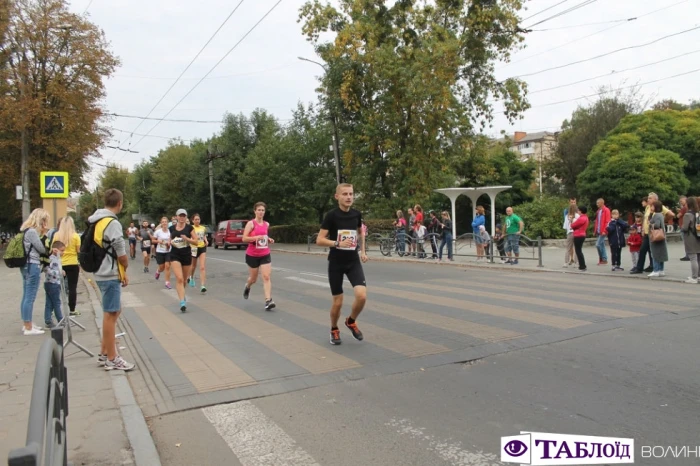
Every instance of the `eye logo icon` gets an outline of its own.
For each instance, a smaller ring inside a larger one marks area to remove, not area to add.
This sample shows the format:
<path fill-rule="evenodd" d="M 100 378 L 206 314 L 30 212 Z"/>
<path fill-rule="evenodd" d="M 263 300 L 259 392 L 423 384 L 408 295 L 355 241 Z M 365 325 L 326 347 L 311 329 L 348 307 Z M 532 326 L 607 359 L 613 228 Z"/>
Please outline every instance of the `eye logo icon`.
<path fill-rule="evenodd" d="M 504 450 L 509 456 L 514 457 L 519 457 L 525 454 L 528 450 L 528 446 L 523 442 L 519 440 L 513 440 L 504 445 Z"/>

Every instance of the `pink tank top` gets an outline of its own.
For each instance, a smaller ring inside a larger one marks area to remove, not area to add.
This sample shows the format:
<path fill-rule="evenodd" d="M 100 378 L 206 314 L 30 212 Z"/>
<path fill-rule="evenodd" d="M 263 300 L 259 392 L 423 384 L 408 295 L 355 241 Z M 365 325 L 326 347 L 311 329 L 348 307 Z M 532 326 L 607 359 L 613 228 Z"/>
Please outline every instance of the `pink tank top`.
<path fill-rule="evenodd" d="M 246 254 L 252 257 L 263 257 L 270 254 L 269 244 L 268 243 L 268 231 L 269 223 L 264 221 L 262 225 L 253 220 L 254 227 L 249 235 L 250 236 L 264 236 L 264 238 L 257 241 L 249 243 Z"/>

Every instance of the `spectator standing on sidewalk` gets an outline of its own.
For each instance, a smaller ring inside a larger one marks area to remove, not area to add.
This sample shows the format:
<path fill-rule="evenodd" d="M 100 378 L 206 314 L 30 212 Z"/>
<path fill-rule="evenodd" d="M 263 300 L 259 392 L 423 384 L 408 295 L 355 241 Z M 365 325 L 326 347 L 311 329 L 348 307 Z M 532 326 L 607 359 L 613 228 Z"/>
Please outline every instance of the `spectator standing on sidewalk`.
<path fill-rule="evenodd" d="M 505 220 L 506 228 L 506 252 L 508 256 L 508 263 L 514 265 L 518 265 L 519 253 L 519 247 L 520 235 L 522 234 L 524 227 L 524 223 L 520 217 L 515 214 L 512 207 L 507 207 L 506 212 L 507 216 Z M 510 258 L 514 255 L 514 259 Z"/>
<path fill-rule="evenodd" d="M 664 208 L 660 201 L 656 200 L 650 203 L 651 207 L 651 217 L 649 220 L 650 232 L 649 230 L 650 242 L 650 248 L 653 261 L 653 272 L 648 275 L 648 277 L 660 277 L 665 276 L 664 267 L 665 262 L 668 261 L 668 255 L 667 244 L 665 234 L 665 215 L 662 213 Z M 661 230 L 664 234 L 661 240 L 651 241 L 651 235 L 654 230 Z"/>
<path fill-rule="evenodd" d="M 485 219 L 484 210 L 483 206 L 477 206 L 475 210 L 474 218 L 472 222 L 472 227 L 473 235 L 476 246 L 477 258 L 477 263 L 485 259 L 484 254 L 484 245 L 482 239 L 480 235 L 480 227 L 485 225 Z"/>
<path fill-rule="evenodd" d="M 442 255 L 444 246 L 447 245 L 447 252 L 449 261 L 454 261 L 453 254 L 453 244 L 452 225 L 452 221 L 448 212 L 444 210 L 441 215 L 443 220 L 439 224 L 442 230 L 442 238 L 439 250 L 438 260 L 442 262 Z"/>
<path fill-rule="evenodd" d="M 61 257 L 67 247 L 60 241 L 54 240 L 51 246 L 51 254 L 49 257 L 49 263 L 45 270 L 45 280 L 44 284 L 45 296 L 45 304 L 44 319 L 46 328 L 53 328 L 63 321 L 63 316 L 61 304 L 61 283 L 64 274 L 61 263 Z M 53 318 L 54 314 L 56 318 L 55 324 Z"/>
<path fill-rule="evenodd" d="M 97 285 L 101 293 L 103 313 L 102 343 L 98 361 L 99 365 L 104 365 L 105 370 L 119 370 L 128 371 L 134 369 L 134 364 L 127 362 L 118 353 L 116 345 L 116 326 L 121 310 L 121 301 L 122 287 L 126 287 L 129 282 L 126 272 L 129 262 L 122 229 L 117 216 L 123 208 L 123 195 L 121 191 L 112 188 L 106 190 L 104 194 L 104 208 L 96 210 L 94 214 L 87 221 L 95 226 L 95 236 L 101 236 L 101 242 L 98 246 L 106 249 L 107 253 L 94 276 Z"/>
<path fill-rule="evenodd" d="M 630 234 L 628 240 L 627 240 L 631 256 L 632 266 L 634 268 L 638 262 L 639 258 L 639 253 L 642 243 L 642 218 L 643 214 L 640 212 L 636 212 L 634 216 L 635 218 L 635 222 L 630 228 Z"/>
<path fill-rule="evenodd" d="M 23 279 L 23 294 L 21 304 L 21 316 L 23 323 L 23 335 L 28 336 L 45 334 L 42 328 L 33 324 L 32 317 L 34 303 L 38 292 L 41 274 L 40 255 L 45 254 L 46 250 L 41 238 L 47 233 L 50 216 L 46 210 L 37 207 L 27 218 L 20 228 L 23 233 L 23 246 L 27 256 L 26 266 L 20 267 Z"/>
<path fill-rule="evenodd" d="M 621 266 L 621 251 L 626 245 L 625 236 L 625 232 L 629 229 L 629 225 L 623 220 L 619 218 L 619 211 L 616 209 L 611 212 L 612 218 L 607 227 L 608 239 L 611 251 L 612 271 L 621 271 L 625 270 Z"/>
<path fill-rule="evenodd" d="M 682 225 L 685 214 L 688 212 L 687 197 L 685 196 L 680 196 L 679 200 L 679 204 L 680 208 L 677 215 L 679 228 L 680 229 L 681 239 L 684 239 L 685 234 L 682 229 Z M 690 261 L 688 254 L 686 253 L 684 257 L 680 258 L 681 261 Z"/>
<path fill-rule="evenodd" d="M 415 233 L 415 228 L 416 216 L 413 209 L 409 207 L 408 212 L 408 223 L 407 234 L 409 238 L 408 249 L 408 256 L 415 255 L 416 248 Z"/>
<path fill-rule="evenodd" d="M 402 211 L 403 210 L 399 210 L 395 213 L 397 218 L 394 224 L 396 239 L 396 252 L 402 254 L 403 254 L 405 250 L 406 234 L 406 220 Z"/>
<path fill-rule="evenodd" d="M 434 211 L 429 211 L 430 218 L 428 226 L 428 231 L 432 253 L 432 259 L 438 259 L 437 249 L 438 245 L 437 240 L 438 236 L 441 232 L 440 227 L 440 223 Z"/>
<path fill-rule="evenodd" d="M 495 230 L 493 238 L 493 242 L 498 250 L 500 257 L 501 263 L 506 263 L 505 241 L 503 235 L 501 225 L 497 223 Z"/>
<path fill-rule="evenodd" d="M 605 240 L 607 236 L 607 226 L 611 219 L 610 209 L 605 206 L 605 202 L 603 198 L 599 198 L 597 201 L 598 210 L 596 212 L 595 226 L 594 233 L 597 238 L 596 247 L 598 251 L 599 259 L 598 265 L 608 265 L 606 248 L 605 247 Z"/>
<path fill-rule="evenodd" d="M 579 206 L 578 211 L 579 217 L 573 222 L 571 226 L 574 232 L 574 244 L 575 252 L 577 256 L 579 265 L 579 271 L 586 271 L 587 269 L 582 249 L 584 243 L 586 238 L 586 234 L 589 224 L 589 220 L 587 214 L 587 208 L 584 206 Z"/>
<path fill-rule="evenodd" d="M 573 231 L 570 226 L 573 221 L 578 217 L 577 211 L 576 198 L 569 198 L 569 206 L 564 209 L 564 217 L 563 228 L 567 233 L 565 247 L 565 257 L 564 266 L 565 268 L 577 262 L 576 255 L 574 249 Z"/>
<path fill-rule="evenodd" d="M 658 194 L 651 192 L 645 200 L 642 200 L 642 205 L 646 206 L 643 217 L 642 232 L 642 245 L 640 251 L 639 259 L 634 269 L 629 273 L 634 274 L 638 274 L 644 272 L 653 272 L 653 261 L 650 254 L 650 265 L 648 268 L 644 268 L 645 259 L 648 252 L 650 253 L 649 231 L 650 227 L 649 221 L 652 215 L 652 209 L 651 205 L 656 201 L 658 201 Z M 662 211 L 663 217 L 674 214 L 664 206 L 662 206 Z"/>
<path fill-rule="evenodd" d="M 60 221 L 60 225 L 57 231 L 53 237 L 54 242 L 59 241 L 65 245 L 65 250 L 61 257 L 61 265 L 67 281 L 69 316 L 76 316 L 80 314 L 76 311 L 77 295 L 77 288 L 80 270 L 78 256 L 81 244 L 80 236 L 76 233 L 73 219 L 69 216 L 65 216 Z"/>
<path fill-rule="evenodd" d="M 686 212 L 681 220 L 681 230 L 683 233 L 683 238 L 686 255 L 689 259 L 691 267 L 691 275 L 685 283 L 697 284 L 699 276 L 700 248 L 700 233 L 697 229 L 696 224 L 696 216 L 700 213 L 697 199 L 693 197 L 687 198 L 687 208 Z"/>

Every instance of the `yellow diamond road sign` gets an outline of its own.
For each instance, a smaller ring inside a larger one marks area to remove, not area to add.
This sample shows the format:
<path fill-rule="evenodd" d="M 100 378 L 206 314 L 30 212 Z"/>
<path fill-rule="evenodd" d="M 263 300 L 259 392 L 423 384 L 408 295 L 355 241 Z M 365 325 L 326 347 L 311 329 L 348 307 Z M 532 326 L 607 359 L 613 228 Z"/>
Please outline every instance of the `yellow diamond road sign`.
<path fill-rule="evenodd" d="M 41 172 L 40 176 L 41 198 L 69 198 L 69 183 L 68 172 Z"/>

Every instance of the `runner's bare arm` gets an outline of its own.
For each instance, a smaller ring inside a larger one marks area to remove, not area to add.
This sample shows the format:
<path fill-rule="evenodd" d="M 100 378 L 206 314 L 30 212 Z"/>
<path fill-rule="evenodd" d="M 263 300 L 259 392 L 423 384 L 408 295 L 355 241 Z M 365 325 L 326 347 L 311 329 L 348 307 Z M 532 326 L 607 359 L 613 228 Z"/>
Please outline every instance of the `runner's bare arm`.
<path fill-rule="evenodd" d="M 251 243 L 256 241 L 256 238 L 254 237 L 249 236 L 254 227 L 253 223 L 254 222 L 250 221 L 246 224 L 246 226 L 244 230 L 242 241 L 244 242 Z"/>
<path fill-rule="evenodd" d="M 333 247 L 335 246 L 335 242 L 334 241 L 329 239 L 328 236 L 329 231 L 325 229 L 321 229 L 318 234 L 316 241 L 317 246 L 329 247 Z"/>

